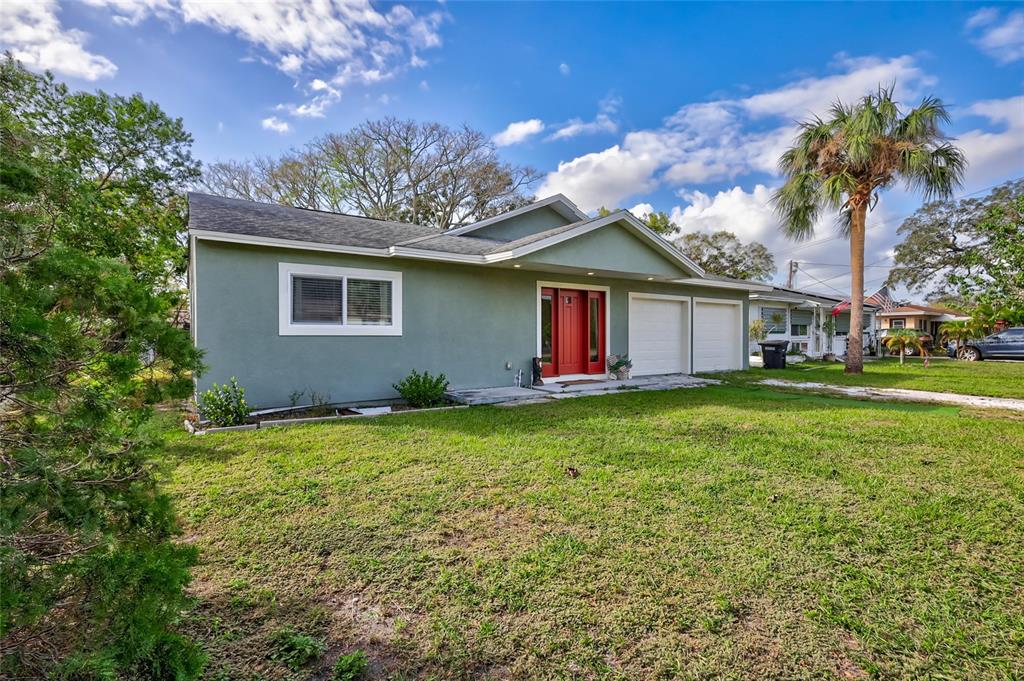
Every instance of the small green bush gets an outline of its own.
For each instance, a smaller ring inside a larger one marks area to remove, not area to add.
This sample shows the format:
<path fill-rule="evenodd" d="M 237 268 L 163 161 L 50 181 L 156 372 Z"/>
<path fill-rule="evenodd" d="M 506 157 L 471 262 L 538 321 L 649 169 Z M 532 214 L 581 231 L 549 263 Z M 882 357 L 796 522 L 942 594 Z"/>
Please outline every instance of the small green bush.
<path fill-rule="evenodd" d="M 199 402 L 199 407 L 201 415 L 217 426 L 231 426 L 242 425 L 248 417 L 249 408 L 244 398 L 244 389 L 238 386 L 236 378 L 232 377 L 229 384 L 221 386 L 215 383 L 211 388 L 200 395 Z"/>
<path fill-rule="evenodd" d="M 339 658 L 334 667 L 332 678 L 333 681 L 358 681 L 364 678 L 368 670 L 369 664 L 366 654 L 361 650 L 356 650 Z"/>
<path fill-rule="evenodd" d="M 399 383 L 393 385 L 394 388 L 411 407 L 418 408 L 426 408 L 444 405 L 444 395 L 449 382 L 443 373 L 435 377 L 428 372 L 420 373 L 414 370 Z"/>
<path fill-rule="evenodd" d="M 271 658 L 284 664 L 293 670 L 298 670 L 311 661 L 321 656 L 325 652 L 326 647 L 323 641 L 308 635 L 296 632 L 291 627 L 285 627 L 274 633 L 271 637 L 271 643 L 273 647 Z"/>

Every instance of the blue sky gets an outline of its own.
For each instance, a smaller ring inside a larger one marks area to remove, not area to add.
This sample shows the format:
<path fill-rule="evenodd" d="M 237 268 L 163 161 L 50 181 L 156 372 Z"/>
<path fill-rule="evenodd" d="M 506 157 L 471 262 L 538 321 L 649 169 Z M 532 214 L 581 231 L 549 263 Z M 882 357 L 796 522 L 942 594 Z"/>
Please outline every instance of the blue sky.
<path fill-rule="evenodd" d="M 955 117 L 950 128 L 972 161 L 963 193 L 973 193 L 1024 172 L 1024 8 L 1010 4 L 897 3 L 821 4 L 348 3 L 233 3 L 190 0 L 87 0 L 72 2 L 6 0 L 0 7 L 0 47 L 13 50 L 30 68 L 48 68 L 75 87 L 124 93 L 138 91 L 183 119 L 195 138 L 194 154 L 205 161 L 279 152 L 328 131 L 344 130 L 361 120 L 389 115 L 469 125 L 492 135 L 505 159 L 538 167 L 546 176 L 534 189 L 540 195 L 562 191 L 587 211 L 602 205 L 670 212 L 685 231 L 724 229 L 767 244 L 775 254 L 781 279 L 789 257 L 803 262 L 799 285 L 822 291 L 847 290 L 845 245 L 824 222 L 814 243 L 797 245 L 782 238 L 766 198 L 780 181 L 773 169 L 779 152 L 791 137 L 793 121 L 823 110 L 834 97 L 852 98 L 881 84 L 895 83 L 899 96 L 911 105 L 926 93 L 940 96 Z M 869 286 L 884 278 L 900 220 L 920 205 L 920 199 L 896 189 L 886 194 L 868 223 Z"/>

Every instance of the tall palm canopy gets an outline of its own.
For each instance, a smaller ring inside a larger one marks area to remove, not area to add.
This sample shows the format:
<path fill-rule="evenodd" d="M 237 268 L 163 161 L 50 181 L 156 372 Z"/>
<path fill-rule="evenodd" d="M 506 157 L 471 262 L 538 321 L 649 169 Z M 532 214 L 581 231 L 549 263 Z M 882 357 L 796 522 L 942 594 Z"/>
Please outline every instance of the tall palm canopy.
<path fill-rule="evenodd" d="M 901 181 L 911 190 L 921 192 L 926 200 L 948 198 L 961 183 L 966 161 L 963 152 L 947 140 L 940 127 L 949 122 L 948 111 L 939 99 L 927 96 L 917 107 L 905 113 L 893 98 L 893 89 L 880 88 L 877 93 L 867 95 L 853 105 L 833 104 L 826 119 L 818 117 L 802 122 L 793 146 L 782 155 L 779 166 L 787 181 L 773 196 L 776 211 L 783 220 L 782 230 L 791 238 L 801 240 L 813 235 L 816 223 L 825 211 L 839 211 L 841 230 L 850 240 L 852 286 L 850 313 L 852 322 L 863 318 L 864 240 L 867 211 L 877 203 L 879 192 Z M 846 372 L 861 373 L 863 369 L 863 345 L 861 324 L 853 322 L 850 326 Z"/>

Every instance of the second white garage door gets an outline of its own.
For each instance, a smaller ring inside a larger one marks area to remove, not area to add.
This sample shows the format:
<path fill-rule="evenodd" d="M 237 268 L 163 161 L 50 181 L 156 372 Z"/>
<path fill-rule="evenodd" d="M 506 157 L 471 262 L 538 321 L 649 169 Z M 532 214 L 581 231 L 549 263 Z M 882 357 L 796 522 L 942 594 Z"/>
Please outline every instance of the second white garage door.
<path fill-rule="evenodd" d="M 688 372 L 689 345 L 688 320 L 688 302 L 679 300 L 663 298 L 631 297 L 629 301 L 629 355 L 633 362 L 632 374 L 645 375 Z"/>
<path fill-rule="evenodd" d="M 696 372 L 742 369 L 741 349 L 743 332 L 741 325 L 742 306 L 738 304 L 697 301 L 694 308 L 693 322 L 694 328 L 694 364 Z"/>

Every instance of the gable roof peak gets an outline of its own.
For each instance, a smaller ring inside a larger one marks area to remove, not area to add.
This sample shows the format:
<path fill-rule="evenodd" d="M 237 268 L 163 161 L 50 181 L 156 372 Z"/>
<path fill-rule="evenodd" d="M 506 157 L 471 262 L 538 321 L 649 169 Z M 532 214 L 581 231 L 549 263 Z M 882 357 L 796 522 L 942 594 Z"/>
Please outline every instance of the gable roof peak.
<path fill-rule="evenodd" d="M 461 235 L 515 217 L 543 208 L 548 207 L 554 210 L 571 223 L 586 220 L 589 216 L 580 209 L 564 195 L 559 193 L 535 201 L 531 203 L 495 216 L 449 230 L 445 233 L 452 235 Z"/>

